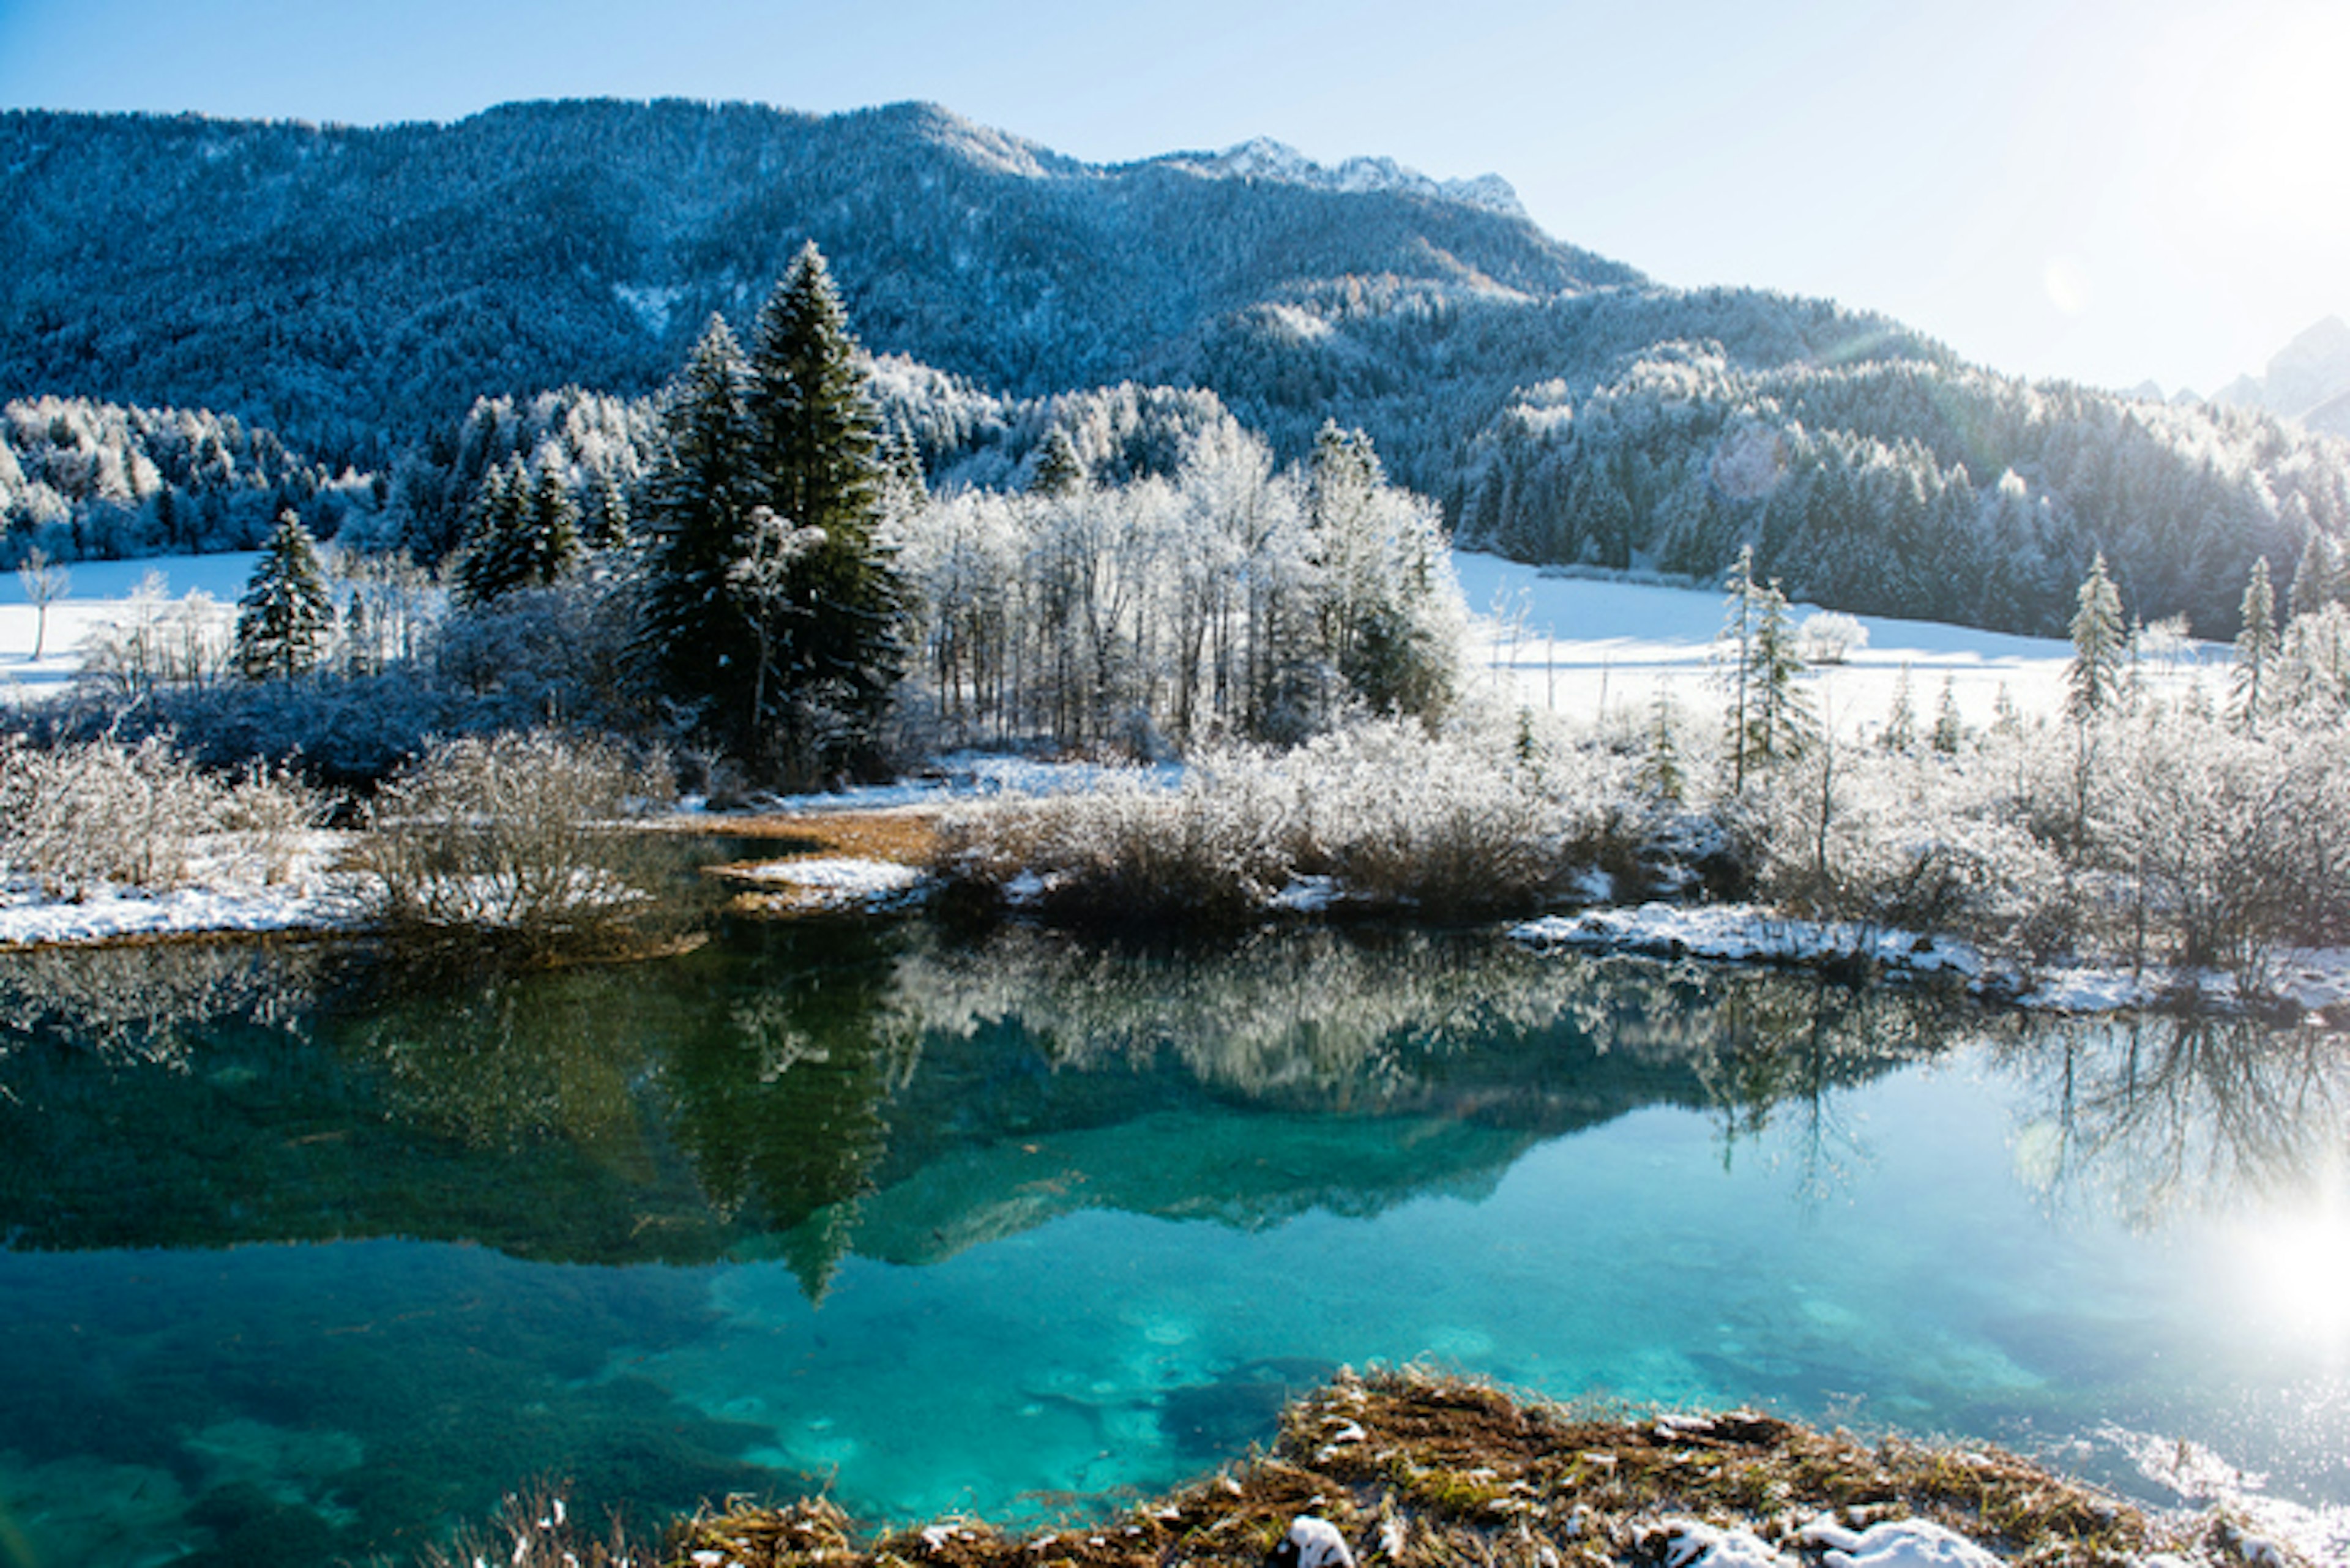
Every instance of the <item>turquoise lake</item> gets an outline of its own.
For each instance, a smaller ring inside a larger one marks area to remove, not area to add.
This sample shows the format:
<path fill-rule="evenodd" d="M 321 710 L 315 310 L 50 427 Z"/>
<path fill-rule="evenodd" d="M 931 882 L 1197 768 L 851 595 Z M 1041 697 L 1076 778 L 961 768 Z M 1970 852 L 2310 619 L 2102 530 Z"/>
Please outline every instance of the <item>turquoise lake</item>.
<path fill-rule="evenodd" d="M 1210 950 L 1126 952 L 1014 929 L 968 940 L 914 919 L 729 926 L 702 950 L 660 962 L 504 978 L 407 973 L 338 948 L 209 946 L 0 957 L 0 1565 L 406 1561 L 534 1480 L 567 1483 L 576 1511 L 653 1522 L 705 1497 L 831 1492 L 868 1520 L 967 1510 L 1023 1520 L 1093 1513 L 1210 1469 L 1270 1437 L 1280 1400 L 1342 1366 L 1428 1362 L 1557 1397 L 1671 1405 L 1755 1404 L 1804 1419 L 2004 1443 L 2155 1503 L 2224 1484 L 2350 1547 L 2350 1039 L 2241 1022 L 2023 1020 L 1887 989 L 1856 992 L 1784 975 L 1535 955 L 1492 937 L 1289 930 Z"/>

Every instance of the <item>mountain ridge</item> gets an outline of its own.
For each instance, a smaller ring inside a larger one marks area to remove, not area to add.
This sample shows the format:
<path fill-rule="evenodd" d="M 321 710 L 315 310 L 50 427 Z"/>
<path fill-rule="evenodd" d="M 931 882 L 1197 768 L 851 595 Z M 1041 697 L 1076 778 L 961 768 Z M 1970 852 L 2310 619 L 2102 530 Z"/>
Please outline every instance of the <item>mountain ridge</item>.
<path fill-rule="evenodd" d="M 2350 533 L 2350 451 L 2251 408 L 2176 408 L 1986 370 L 1897 321 L 1831 302 L 1739 288 L 1676 289 L 1542 231 L 1496 176 L 1439 182 L 1380 157 L 1322 165 L 1271 140 L 1097 165 L 917 101 L 819 116 L 754 104 L 562 99 L 497 106 L 457 121 L 363 128 L 169 116 L 0 111 L 0 400 L 19 399 L 0 460 L 0 556 L 109 508 L 104 540 L 172 537 L 186 513 L 156 498 L 255 425 L 302 454 L 300 483 L 275 477 L 250 499 L 298 504 L 328 484 L 351 507 L 410 511 L 369 535 L 444 549 L 492 450 L 533 460 L 551 441 L 574 483 L 626 482 L 651 421 L 619 406 L 658 390 L 713 312 L 743 327 L 802 242 L 824 250 L 866 348 L 892 365 L 892 411 L 946 483 L 1018 483 L 1048 422 L 1109 419 L 1097 445 L 1144 468 L 1173 460 L 1183 430 L 1230 414 L 1294 460 L 1326 421 L 1367 431 L 1393 477 L 1440 500 L 1462 539 L 1531 560 L 1712 573 L 1752 545 L 1758 569 L 1834 607 L 2059 632 L 2090 558 L 2105 554 L 2134 612 L 2223 634 L 2254 558 L 2284 577 L 2312 535 Z M 144 430 L 121 407 L 209 410 L 221 437 L 164 435 L 157 461 L 87 462 L 78 431 Z M 545 406 L 553 423 L 517 426 L 496 410 Z M 109 405 L 60 414 L 44 397 Z"/>

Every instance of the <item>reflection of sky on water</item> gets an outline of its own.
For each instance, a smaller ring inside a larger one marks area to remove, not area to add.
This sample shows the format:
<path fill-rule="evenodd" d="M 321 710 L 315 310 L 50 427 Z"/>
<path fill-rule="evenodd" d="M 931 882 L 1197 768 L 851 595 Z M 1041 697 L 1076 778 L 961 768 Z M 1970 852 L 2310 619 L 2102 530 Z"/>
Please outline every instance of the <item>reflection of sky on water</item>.
<path fill-rule="evenodd" d="M 679 963 L 497 981 L 369 1001 L 369 982 L 315 961 L 148 958 L 0 970 L 16 1031 L 0 1059 L 0 1311 L 27 1328 L 0 1346 L 0 1511 L 99 1563 L 179 1541 L 223 1561 L 265 1547 L 334 1556 L 439 1528 L 534 1473 L 573 1476 L 585 1501 L 683 1507 L 701 1492 L 827 1479 L 851 1506 L 900 1517 L 951 1508 L 1044 1511 L 1180 1480 L 1267 1435 L 1281 1397 L 1343 1363 L 1429 1359 L 1554 1394 L 1693 1404 L 1762 1403 L 1801 1417 L 2003 1440 L 2149 1495 L 2148 1454 L 2197 1452 L 2265 1475 L 2274 1495 L 2350 1502 L 2341 1159 L 2350 1070 L 2335 1040 L 2230 1025 L 2032 1025 L 1785 979 L 1543 959 L 1480 940 L 1269 938 L 1215 957 L 1120 957 L 1022 933 L 964 948 L 911 928 L 758 932 Z"/>

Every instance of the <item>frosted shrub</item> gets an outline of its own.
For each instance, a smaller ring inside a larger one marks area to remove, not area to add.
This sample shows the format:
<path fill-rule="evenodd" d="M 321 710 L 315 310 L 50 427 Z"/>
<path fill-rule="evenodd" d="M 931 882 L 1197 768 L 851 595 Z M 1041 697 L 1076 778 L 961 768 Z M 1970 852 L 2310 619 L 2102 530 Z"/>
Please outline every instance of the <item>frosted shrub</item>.
<path fill-rule="evenodd" d="M 2350 750 L 2335 730 L 2282 731 L 2273 741 L 2254 741 L 2210 720 L 2176 715 L 2116 731 L 2109 739 L 2114 763 L 2101 801 L 2108 838 L 2098 846 L 2109 869 L 2135 885 L 2134 933 L 2140 948 L 2151 940 L 2181 964 L 2224 968 L 2254 991 L 2266 985 L 2273 950 L 2287 942 L 2340 940 L 2350 883 Z"/>
<path fill-rule="evenodd" d="M 273 880 L 283 875 L 304 833 L 322 815 L 322 803 L 314 793 L 289 777 L 253 770 L 233 782 L 204 772 L 177 749 L 169 734 L 156 733 L 130 743 L 112 736 L 44 748 L 13 738 L 0 747 L 0 867 L 36 878 L 50 896 L 79 898 L 106 882 L 161 889 L 184 885 L 203 854 L 225 852 L 244 862 L 234 869 Z"/>
<path fill-rule="evenodd" d="M 941 870 L 961 884 L 1006 891 L 1024 875 L 1048 914 L 1089 922 L 1222 924 L 1253 917 L 1298 877 L 1325 877 L 1355 906 L 1409 907 L 1439 918 L 1534 906 L 1561 882 L 1565 830 L 1573 820 L 1532 770 L 1465 739 L 1434 739 L 1411 722 L 1378 722 L 1339 732 L 1279 755 L 1238 749 L 1201 758 L 1174 788 L 1127 774 L 1093 792 L 975 808 L 943 824 Z"/>
<path fill-rule="evenodd" d="M 611 743 L 543 730 L 440 742 L 383 788 L 371 807 L 359 865 L 373 879 L 373 912 L 383 928 L 411 940 L 489 936 L 534 950 L 621 947 L 638 939 L 673 902 L 663 896 L 674 862 L 661 844 L 624 819 L 644 801 L 670 794 L 665 766 L 646 765 Z"/>
<path fill-rule="evenodd" d="M 2050 845 L 2030 830 L 1997 759 L 1979 753 L 1960 758 L 1830 744 L 1776 774 L 1744 805 L 1746 832 L 1756 842 L 1760 891 L 1770 900 L 1805 916 L 1965 936 L 1987 946 L 2042 958 L 2070 943 L 2073 922 L 2065 905 L 2064 868 Z"/>
<path fill-rule="evenodd" d="M 1561 813 L 1540 794 L 1536 774 L 1523 764 L 1468 740 L 1430 737 L 1415 723 L 1382 722 L 1319 738 L 1284 759 L 1302 805 L 1298 860 L 1302 870 L 1333 876 L 1350 897 L 1375 904 L 1412 906 L 1440 917 L 1528 907 L 1554 887 L 1560 869 Z"/>
<path fill-rule="evenodd" d="M 950 816 L 941 826 L 941 865 L 951 878 L 1001 891 L 1025 876 L 1047 914 L 1089 923 L 1215 925 L 1243 919 L 1261 909 L 1287 879 L 1286 828 L 1292 805 L 1286 779 L 1245 752 L 1202 759 L 1171 789 L 1139 773 L 1113 774 L 1093 791 L 1001 804 Z"/>

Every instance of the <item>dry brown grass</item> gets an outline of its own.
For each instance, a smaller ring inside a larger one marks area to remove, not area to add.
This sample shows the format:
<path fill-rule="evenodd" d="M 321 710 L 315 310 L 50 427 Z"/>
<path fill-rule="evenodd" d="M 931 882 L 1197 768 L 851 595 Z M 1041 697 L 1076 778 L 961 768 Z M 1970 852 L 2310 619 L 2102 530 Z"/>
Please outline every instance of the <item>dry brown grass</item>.
<path fill-rule="evenodd" d="M 856 856 L 919 867 L 928 865 L 938 842 L 936 808 L 920 806 L 696 819 L 691 831 L 712 836 L 758 840 L 774 844 L 778 854 Z"/>
<path fill-rule="evenodd" d="M 673 1529 L 661 1562 L 681 1568 L 713 1562 L 750 1568 L 1256 1568 L 1295 1515 L 1313 1511 L 1337 1525 L 1367 1568 L 1551 1568 L 1661 1562 L 1669 1519 L 1693 1517 L 1786 1543 L 1803 1525 L 1828 1511 L 1856 1530 L 1885 1519 L 1926 1518 L 1967 1534 L 2016 1565 L 2125 1564 L 2166 1550 L 2192 1563 L 2239 1562 L 2224 1522 L 2163 1521 L 2008 1453 L 1899 1441 L 1872 1444 L 1746 1411 L 1709 1417 L 1631 1418 L 1529 1400 L 1482 1385 L 1408 1371 L 1341 1380 L 1289 1407 L 1274 1450 L 1105 1523 L 1024 1537 L 962 1518 L 865 1539 L 828 1500 L 705 1514 Z"/>
<path fill-rule="evenodd" d="M 760 882 L 755 868 L 779 859 L 842 857 L 882 861 L 925 869 L 931 865 L 939 843 L 936 811 L 924 806 L 696 820 L 689 830 L 699 834 L 758 841 L 766 852 L 760 857 L 709 866 L 706 872 L 736 888 L 729 906 L 734 912 L 771 917 L 788 917 L 838 909 L 838 901 L 820 890 Z"/>

